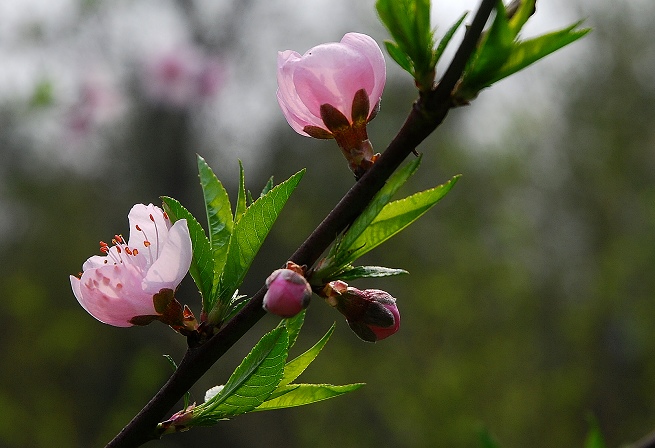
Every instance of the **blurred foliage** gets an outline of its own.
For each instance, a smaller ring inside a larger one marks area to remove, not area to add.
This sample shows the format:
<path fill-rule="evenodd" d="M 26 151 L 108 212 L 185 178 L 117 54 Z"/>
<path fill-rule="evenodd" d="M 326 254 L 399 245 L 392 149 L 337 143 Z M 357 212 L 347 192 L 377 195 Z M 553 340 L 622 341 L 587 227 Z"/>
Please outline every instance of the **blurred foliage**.
<path fill-rule="evenodd" d="M 355 338 L 340 317 L 315 297 L 293 356 L 302 353 L 336 320 L 338 324 L 331 342 L 303 377 L 305 381 L 366 382 L 367 386 L 347 396 L 304 408 L 247 415 L 211 428 L 175 435 L 151 445 L 165 447 L 217 444 L 223 446 L 318 447 L 430 446 L 479 447 L 482 424 L 506 447 L 584 446 L 589 428 L 584 416 L 594 414 L 608 447 L 637 440 L 651 430 L 655 416 L 655 276 L 655 170 L 654 45 L 647 26 L 655 19 L 655 7 L 642 1 L 639 8 L 599 7 L 586 23 L 596 29 L 585 48 L 595 54 L 558 84 L 556 105 L 543 118 L 517 113 L 504 135 L 471 149 L 464 118 L 476 105 L 453 112 L 444 126 L 422 146 L 423 165 L 404 193 L 425 189 L 462 172 L 463 176 L 447 198 L 412 227 L 361 259 L 365 263 L 406 268 L 410 276 L 368 280 L 359 286 L 385 289 L 398 298 L 403 319 L 400 333 L 378 344 L 365 344 Z M 161 325 L 124 330 L 99 324 L 76 303 L 67 280 L 97 248 L 97 242 L 127 228 L 126 213 L 135 202 L 154 202 L 163 194 L 177 198 L 197 216 L 202 216 L 202 195 L 195 176 L 196 124 L 192 110 L 173 110 L 136 98 L 138 107 L 110 140 L 101 165 L 90 175 L 34 156 L 21 128 L 25 110 L 14 102 L 0 104 L 0 225 L 0 313 L 5 320 L 0 331 L 0 447 L 103 446 L 147 401 L 171 373 L 164 352 L 178 361 L 186 348 L 183 339 Z M 280 181 L 306 166 L 307 174 L 278 220 L 241 290 L 254 292 L 312 230 L 353 181 L 335 146 L 297 136 L 279 116 L 279 126 L 266 135 L 267 164 L 249 178 L 248 189 L 259 191 L 272 173 Z M 368 127 L 371 139 L 380 151 L 409 108 L 404 82 L 389 82 L 379 117 Z M 224 382 L 261 335 L 278 322 L 267 316 L 192 391 L 192 400 L 201 400 L 205 389 Z M 238 170 L 237 162 L 209 149 L 203 154 L 222 180 Z M 201 301 L 190 280 L 181 294 L 197 313 Z M 237 188 L 233 180 L 223 182 L 233 196 Z M 479 100 L 495 101 L 493 88 Z M 516 83 L 515 97 L 527 84 Z"/>

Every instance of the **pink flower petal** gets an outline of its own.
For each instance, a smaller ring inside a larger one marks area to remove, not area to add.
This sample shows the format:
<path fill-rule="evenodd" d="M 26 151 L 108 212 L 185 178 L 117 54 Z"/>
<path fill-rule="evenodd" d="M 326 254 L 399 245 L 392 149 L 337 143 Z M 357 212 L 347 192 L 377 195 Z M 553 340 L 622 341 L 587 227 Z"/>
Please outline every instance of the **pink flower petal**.
<path fill-rule="evenodd" d="M 160 250 L 159 256 L 155 262 L 151 265 L 143 280 L 142 286 L 144 291 L 154 294 L 158 293 L 161 289 L 166 288 L 174 290 L 184 277 L 188 271 L 192 260 L 192 247 L 186 220 L 179 220 L 173 225 L 168 233 L 167 238 Z"/>
<path fill-rule="evenodd" d="M 383 54 L 380 48 L 372 38 L 364 34 L 358 33 L 348 33 L 342 38 L 341 43 L 349 46 L 357 50 L 367 58 L 373 70 L 375 82 L 371 90 L 367 90 L 370 100 L 370 106 L 369 115 L 375 106 L 380 99 L 385 85 L 386 77 L 386 66 Z"/>
<path fill-rule="evenodd" d="M 151 315 L 156 314 L 152 300 L 152 295 L 142 292 L 140 285 L 141 275 L 131 265 L 112 265 L 86 271 L 76 283 L 75 276 L 71 278 L 72 287 L 77 299 L 86 311 L 101 322 L 115 326 L 124 327 L 131 326 L 130 319 L 139 315 Z"/>
<path fill-rule="evenodd" d="M 278 85 L 277 98 L 283 113 L 291 127 L 302 135 L 309 135 L 302 130 L 308 125 L 327 129 L 321 118 L 320 107 L 324 104 L 329 104 L 338 110 L 352 122 L 352 103 L 356 92 L 364 88 L 370 99 L 370 113 L 379 101 L 385 82 L 386 70 L 382 53 L 376 42 L 367 35 L 356 33 L 347 33 L 339 43 L 328 43 L 316 46 L 308 51 L 302 56 L 291 50 L 278 53 L 278 71 L 277 75 Z"/>

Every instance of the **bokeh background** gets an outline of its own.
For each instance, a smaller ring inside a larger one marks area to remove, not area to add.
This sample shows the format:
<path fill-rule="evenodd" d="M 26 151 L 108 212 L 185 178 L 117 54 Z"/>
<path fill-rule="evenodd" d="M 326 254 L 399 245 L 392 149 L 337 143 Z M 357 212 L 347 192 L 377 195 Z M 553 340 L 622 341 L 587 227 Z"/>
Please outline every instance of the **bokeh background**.
<path fill-rule="evenodd" d="M 315 297 L 296 351 L 309 347 L 337 320 L 333 339 L 301 379 L 308 382 L 369 383 L 351 395 L 303 408 L 254 414 L 150 443 L 162 447 L 210 446 L 235 447 L 479 447 L 479 433 L 485 427 L 506 447 L 581 447 L 591 419 L 597 419 L 610 448 L 636 441 L 655 427 L 655 46 L 653 37 L 654 1 L 543 0 L 524 33 L 528 36 L 565 26 L 583 17 L 594 30 L 589 36 L 485 92 L 471 106 L 452 111 L 445 124 L 419 148 L 425 155 L 422 168 L 403 191 L 406 195 L 464 174 L 452 192 L 418 223 L 366 257 L 366 263 L 409 269 L 409 276 L 357 284 L 387 290 L 398 298 L 403 318 L 401 332 L 377 344 L 364 344 L 351 333 L 340 316 Z M 201 197 L 194 170 L 195 153 L 202 154 L 234 195 L 239 159 L 245 164 L 248 187 L 256 193 L 272 174 L 278 182 L 305 166 L 309 171 L 278 221 L 241 291 L 252 294 L 320 221 L 354 181 L 334 144 L 297 136 L 286 123 L 275 100 L 276 51 L 289 48 L 302 52 L 319 43 L 338 40 L 348 31 L 366 32 L 380 42 L 388 36 L 376 17 L 372 1 L 142 0 L 0 0 L 0 447 L 102 447 L 152 396 L 172 371 L 163 354 L 181 359 L 186 341 L 162 325 L 120 330 L 97 322 L 78 305 L 67 281 L 104 240 L 127 229 L 127 213 L 134 202 L 157 203 L 160 195 L 175 196 L 202 218 Z M 388 59 L 388 80 L 379 117 L 368 126 L 372 142 L 379 151 L 395 135 L 416 96 L 411 80 Z M 211 385 L 222 384 L 258 338 L 277 322 L 267 316 L 191 391 L 197 401 Z M 477 1 L 436 0 L 432 16 L 439 36 L 464 10 L 476 8 Z M 198 313 L 199 299 L 189 281 L 179 296 Z"/>

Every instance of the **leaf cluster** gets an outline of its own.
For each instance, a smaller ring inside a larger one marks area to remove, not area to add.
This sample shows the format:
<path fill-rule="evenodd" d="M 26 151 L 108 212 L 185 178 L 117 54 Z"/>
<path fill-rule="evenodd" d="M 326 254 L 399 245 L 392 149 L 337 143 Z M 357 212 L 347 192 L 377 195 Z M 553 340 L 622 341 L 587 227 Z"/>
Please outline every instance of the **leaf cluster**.
<path fill-rule="evenodd" d="M 334 244 L 325 260 L 320 263 L 310 280 L 316 284 L 324 284 L 333 280 L 353 280 L 359 278 L 379 277 L 406 274 L 405 270 L 374 266 L 363 266 L 355 267 L 351 264 L 357 259 L 386 241 L 410 225 L 424 214 L 446 195 L 458 180 L 459 175 L 444 184 L 412 195 L 403 199 L 391 201 L 392 197 L 398 190 L 417 170 L 421 162 L 420 156 L 393 174 L 385 185 L 376 195 L 363 212 Z"/>
<path fill-rule="evenodd" d="M 520 40 L 519 35 L 523 27 L 535 10 L 535 0 L 522 0 L 517 9 L 509 14 L 502 0 L 498 0 L 495 8 L 496 12 L 492 25 L 482 37 L 475 52 L 468 62 L 460 83 L 453 95 L 457 103 L 465 103 L 476 97 L 481 90 L 490 86 L 496 82 L 521 70 L 533 63 L 586 35 L 591 29 L 578 29 L 581 21 L 575 23 L 565 28 L 530 39 Z"/>
<path fill-rule="evenodd" d="M 242 362 L 234 371 L 220 392 L 202 404 L 189 408 L 190 417 L 184 420 L 182 428 L 175 425 L 160 424 L 159 429 L 163 433 L 185 430 L 194 426 L 209 426 L 225 419 L 250 412 L 294 407 L 313 403 L 345 394 L 361 387 L 362 383 L 343 385 L 293 383 L 316 358 L 331 336 L 334 330 L 334 324 L 316 344 L 293 360 L 287 362 L 288 352 L 295 342 L 304 321 L 305 311 L 292 318 L 283 320 L 277 328 L 264 335 Z"/>
<path fill-rule="evenodd" d="M 432 89 L 436 71 L 436 66 L 448 43 L 467 15 L 465 14 L 452 26 L 441 40 L 439 45 L 435 45 L 434 31 L 430 25 L 430 0 L 377 0 L 376 7 L 379 17 L 394 39 L 385 41 L 386 50 L 396 63 L 414 77 L 416 84 L 421 91 L 428 91 Z"/>
<path fill-rule="evenodd" d="M 304 174 L 304 170 L 297 173 L 287 180 L 274 187 L 271 178 L 257 199 L 253 201 L 252 194 L 246 191 L 243 167 L 240 163 L 240 183 L 234 213 L 226 190 L 202 157 L 197 156 L 198 169 L 206 210 L 209 231 L 207 235 L 201 225 L 190 212 L 175 199 L 168 197 L 162 197 L 164 207 L 172 222 L 181 219 L 187 219 L 193 250 L 193 257 L 190 269 L 190 273 L 196 284 L 202 297 L 203 313 L 209 323 L 218 326 L 244 303 L 238 293 L 238 289 L 260 248 L 282 209 Z"/>

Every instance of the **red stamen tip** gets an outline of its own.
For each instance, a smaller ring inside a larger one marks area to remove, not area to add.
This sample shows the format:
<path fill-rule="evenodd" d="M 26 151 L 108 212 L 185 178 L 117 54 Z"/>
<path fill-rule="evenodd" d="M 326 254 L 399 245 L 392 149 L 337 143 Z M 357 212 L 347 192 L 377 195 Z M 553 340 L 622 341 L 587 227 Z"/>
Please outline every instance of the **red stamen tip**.
<path fill-rule="evenodd" d="M 150 247 L 151 243 L 149 241 L 145 240 L 144 242 L 144 246 L 146 247 Z"/>
<path fill-rule="evenodd" d="M 155 220 L 152 214 L 150 214 L 149 217 L 152 222 L 155 222 Z"/>

